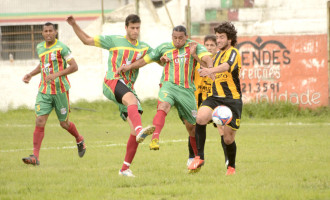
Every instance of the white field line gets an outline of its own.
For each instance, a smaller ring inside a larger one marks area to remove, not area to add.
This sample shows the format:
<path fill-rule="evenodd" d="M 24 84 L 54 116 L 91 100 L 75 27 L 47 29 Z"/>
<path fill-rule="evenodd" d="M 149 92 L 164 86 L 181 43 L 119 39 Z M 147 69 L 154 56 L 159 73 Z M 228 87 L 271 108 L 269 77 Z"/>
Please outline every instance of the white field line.
<path fill-rule="evenodd" d="M 96 148 L 109 147 L 126 146 L 126 144 L 122 143 L 120 144 L 113 144 L 95 145 L 87 145 L 87 149 L 89 147 Z M 50 150 L 59 149 L 57 150 L 66 149 L 74 149 L 78 147 L 75 145 L 73 146 L 69 146 L 55 147 L 51 147 L 41 148 L 41 150 Z M 4 150 L 0 150 L 0 153 L 19 152 L 22 151 L 33 151 L 32 147 L 31 149 L 14 149 Z M 177 140 L 169 140 L 160 142 L 161 144 L 164 143 L 174 143 L 187 142 L 187 139 L 181 139 Z M 143 143 L 139 145 L 145 145 L 148 143 Z M 100 142 L 95 142 L 98 143 L 102 143 Z M 212 140 L 208 140 L 206 141 L 210 141 Z"/>
<path fill-rule="evenodd" d="M 242 123 L 241 126 L 280 126 L 286 125 L 284 126 L 303 126 L 301 125 L 308 126 L 317 126 L 321 125 L 330 126 L 330 123 L 317 123 L 319 122 L 313 123 L 295 122 L 277 123 L 252 123 L 246 122 L 248 123 Z M 0 124 L 0 127 L 33 127 L 36 125 L 32 124 Z M 58 124 L 48 124 L 45 126 L 56 127 L 60 127 L 60 125 Z M 81 126 L 80 124 L 79 126 Z M 89 124 L 88 126 L 90 126 Z"/>

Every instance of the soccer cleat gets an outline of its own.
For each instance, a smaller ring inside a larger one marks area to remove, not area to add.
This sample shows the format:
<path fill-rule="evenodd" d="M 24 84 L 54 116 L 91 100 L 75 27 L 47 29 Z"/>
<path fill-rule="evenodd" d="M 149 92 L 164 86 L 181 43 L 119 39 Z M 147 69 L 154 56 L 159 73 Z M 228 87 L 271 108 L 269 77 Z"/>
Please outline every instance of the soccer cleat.
<path fill-rule="evenodd" d="M 187 167 L 191 164 L 194 158 L 188 158 L 187 163 Z"/>
<path fill-rule="evenodd" d="M 79 143 L 77 143 L 78 153 L 79 157 L 83 157 L 86 151 L 86 146 L 84 142 L 84 140 L 83 140 Z"/>
<path fill-rule="evenodd" d="M 36 165 L 40 165 L 40 161 L 38 159 L 35 155 L 31 155 L 28 157 L 22 158 L 23 162 L 26 164 Z"/>
<path fill-rule="evenodd" d="M 154 132 L 155 128 L 155 126 L 151 125 L 153 126 L 149 126 L 145 128 L 144 128 L 137 134 L 136 138 L 136 142 L 138 143 L 142 143 L 147 136 L 152 134 Z"/>
<path fill-rule="evenodd" d="M 159 150 L 160 145 L 159 144 L 159 139 L 155 138 L 153 139 L 152 139 L 151 143 L 149 145 L 150 150 Z"/>
<path fill-rule="evenodd" d="M 188 169 L 188 173 L 191 174 L 199 172 L 201 169 L 201 167 L 196 168 L 198 169 Z"/>
<path fill-rule="evenodd" d="M 227 170 L 226 175 L 234 175 L 235 173 L 235 168 L 234 168 L 230 166 L 228 166 Z"/>
<path fill-rule="evenodd" d="M 200 159 L 200 156 L 196 156 L 188 167 L 188 170 L 197 170 L 195 169 L 199 168 L 204 165 L 204 160 Z"/>
<path fill-rule="evenodd" d="M 135 177 L 130 169 L 129 169 L 122 171 L 123 170 L 119 170 L 119 174 L 120 176 Z"/>

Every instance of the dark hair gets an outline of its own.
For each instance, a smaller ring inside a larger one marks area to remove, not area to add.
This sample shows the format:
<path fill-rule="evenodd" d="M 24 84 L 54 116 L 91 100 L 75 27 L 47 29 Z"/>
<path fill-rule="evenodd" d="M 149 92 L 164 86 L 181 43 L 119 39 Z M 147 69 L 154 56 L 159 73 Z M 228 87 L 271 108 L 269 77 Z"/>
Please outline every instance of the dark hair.
<path fill-rule="evenodd" d="M 225 33 L 226 33 L 228 39 L 231 40 L 231 46 L 235 46 L 237 43 L 237 32 L 234 25 L 230 22 L 226 21 L 221 23 L 220 24 L 220 25 L 214 28 L 215 33 L 220 33 L 218 34 Z"/>
<path fill-rule="evenodd" d="M 56 28 L 54 24 L 50 22 L 46 22 L 43 26 L 43 27 L 46 26 L 53 26 L 54 30 L 56 30 Z"/>
<path fill-rule="evenodd" d="M 175 31 L 180 32 L 184 32 L 185 36 L 187 35 L 187 32 L 185 27 L 181 25 L 177 25 L 179 26 L 174 27 L 172 33 Z"/>
<path fill-rule="evenodd" d="M 213 41 L 216 45 L 217 44 L 216 37 L 215 35 L 209 35 L 205 36 L 204 40 L 204 44 L 209 40 Z"/>
<path fill-rule="evenodd" d="M 131 14 L 127 16 L 125 20 L 125 26 L 128 27 L 129 23 L 141 23 L 141 20 L 139 16 L 134 14 Z"/>

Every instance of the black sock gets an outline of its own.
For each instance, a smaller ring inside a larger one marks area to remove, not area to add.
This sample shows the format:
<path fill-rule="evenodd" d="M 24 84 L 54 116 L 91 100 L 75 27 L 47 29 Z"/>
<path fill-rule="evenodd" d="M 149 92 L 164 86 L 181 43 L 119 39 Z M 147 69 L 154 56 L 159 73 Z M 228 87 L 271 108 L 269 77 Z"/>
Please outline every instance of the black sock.
<path fill-rule="evenodd" d="M 204 148 L 206 137 L 206 125 L 200 125 L 196 123 L 196 129 L 195 134 L 196 134 L 195 138 L 196 136 L 196 141 L 198 152 L 198 156 L 200 156 L 200 159 L 204 160 Z"/>
<path fill-rule="evenodd" d="M 188 144 L 189 154 L 189 158 L 194 158 L 195 156 L 193 149 L 190 142 L 190 136 L 188 136 Z"/>
<path fill-rule="evenodd" d="M 227 153 L 226 144 L 224 143 L 224 139 L 222 135 L 221 138 L 221 144 L 224 152 L 225 162 L 227 164 L 228 157 Z"/>
<path fill-rule="evenodd" d="M 226 145 L 226 148 L 229 162 L 228 166 L 230 166 L 234 168 L 235 168 L 236 151 L 237 149 L 235 141 L 232 144 L 228 145 Z"/>

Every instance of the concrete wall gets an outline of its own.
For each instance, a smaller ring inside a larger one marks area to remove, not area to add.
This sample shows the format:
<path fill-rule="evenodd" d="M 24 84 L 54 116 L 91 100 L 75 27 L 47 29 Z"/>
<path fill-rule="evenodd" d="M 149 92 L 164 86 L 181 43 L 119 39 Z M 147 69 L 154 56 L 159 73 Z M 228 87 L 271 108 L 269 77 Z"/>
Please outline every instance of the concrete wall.
<path fill-rule="evenodd" d="M 327 34 L 327 9 L 325 0 L 297 0 L 285 1 L 255 0 L 253 8 L 238 8 L 238 21 L 233 21 L 238 30 L 239 36 L 262 36 L 318 34 Z M 105 74 L 107 62 L 107 52 L 97 48 L 84 46 L 76 37 L 70 27 L 63 19 L 55 22 L 59 24 L 59 39 L 66 43 L 71 49 L 79 66 L 79 71 L 69 76 L 72 87 L 70 91 L 70 98 L 72 102 L 82 99 L 90 100 L 101 99 L 105 99 L 102 94 L 102 82 Z M 40 80 L 39 76 L 34 77 L 28 86 L 21 81 L 24 75 L 34 69 L 38 62 L 37 60 L 31 60 L 29 61 L 16 61 L 13 63 L 0 61 L 0 110 L 6 110 L 10 107 L 14 108 L 22 105 L 26 105 L 33 108 L 38 85 Z M 156 22 L 146 3 L 141 0 L 140 15 L 142 19 L 141 32 L 141 40 L 147 42 L 153 47 L 167 41 L 171 41 L 171 25 L 164 6 L 156 10 L 161 22 Z M 159 80 L 162 72 L 162 68 L 156 64 L 152 64 L 141 69 L 139 77 L 135 87 L 140 98 L 143 99 L 157 97 Z M 108 34 L 125 34 L 124 25 L 123 21 L 112 23 L 107 23 L 102 26 L 100 18 L 94 21 L 79 21 L 79 23 L 89 35 Z M 221 1 L 207 0 L 203 1 L 197 0 L 191 0 L 192 12 L 192 21 L 202 23 L 206 21 L 205 16 L 205 10 L 213 8 L 221 9 Z M 42 10 L 46 10 L 44 6 L 48 7 L 49 3 L 45 4 L 40 0 L 40 8 L 38 9 L 25 1 L 17 1 L 1 0 L 0 13 L 7 12 L 26 12 L 27 8 L 34 12 Z M 185 20 L 185 14 L 184 10 L 187 0 L 172 0 L 167 5 L 169 9 L 174 25 L 184 24 Z M 91 4 L 86 0 L 80 1 L 81 7 L 75 7 L 64 5 L 68 1 L 61 0 L 56 2 L 61 11 L 67 11 L 71 9 L 98 9 L 96 4 Z M 130 4 L 117 13 L 111 13 L 106 17 L 112 17 L 124 18 L 129 13 L 135 10 L 134 4 Z M 107 6 L 119 7 L 117 5 L 122 5 L 126 2 L 118 0 L 116 6 L 110 1 L 105 1 L 105 9 L 113 9 Z M 25 22 L 29 24 L 41 22 Z M 0 26 L 5 24 L 0 21 Z M 58 11 L 52 7 L 53 11 Z"/>

